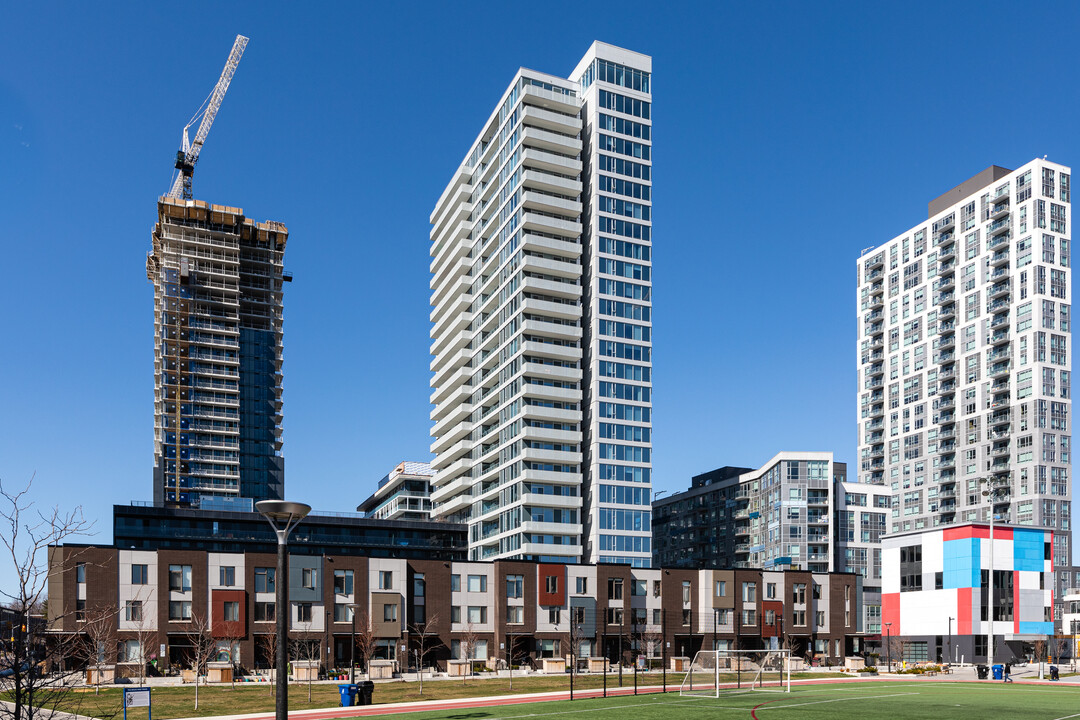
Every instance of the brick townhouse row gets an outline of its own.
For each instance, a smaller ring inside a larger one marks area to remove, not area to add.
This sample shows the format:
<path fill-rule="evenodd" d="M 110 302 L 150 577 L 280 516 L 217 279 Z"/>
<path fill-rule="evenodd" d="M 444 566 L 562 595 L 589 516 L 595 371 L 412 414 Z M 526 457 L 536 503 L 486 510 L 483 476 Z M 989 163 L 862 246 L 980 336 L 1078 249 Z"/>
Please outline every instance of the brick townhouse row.
<path fill-rule="evenodd" d="M 540 658 L 573 655 L 631 659 L 635 654 L 691 656 L 700 649 L 790 647 L 799 655 L 817 654 L 834 659 L 861 651 L 860 590 L 856 574 L 795 571 L 640 569 L 618 564 L 570 565 L 501 560 L 485 562 L 369 558 L 360 556 L 290 555 L 289 568 L 290 638 L 315 646 L 325 668 L 348 666 L 354 604 L 358 626 L 371 625 L 376 658 L 395 660 L 407 667 L 414 663 L 422 629 L 427 636 L 424 664 L 446 669 L 448 660 L 461 657 L 463 640 L 473 658 L 493 662 L 512 653 L 515 663 L 535 663 Z M 170 550 L 129 550 L 106 547 L 66 545 L 50 549 L 49 628 L 57 636 L 84 634 L 93 618 L 115 618 L 116 660 L 138 662 L 140 655 L 163 670 L 189 664 L 193 625 L 204 620 L 225 656 L 247 668 L 270 666 L 261 636 L 275 632 L 276 555 Z"/>

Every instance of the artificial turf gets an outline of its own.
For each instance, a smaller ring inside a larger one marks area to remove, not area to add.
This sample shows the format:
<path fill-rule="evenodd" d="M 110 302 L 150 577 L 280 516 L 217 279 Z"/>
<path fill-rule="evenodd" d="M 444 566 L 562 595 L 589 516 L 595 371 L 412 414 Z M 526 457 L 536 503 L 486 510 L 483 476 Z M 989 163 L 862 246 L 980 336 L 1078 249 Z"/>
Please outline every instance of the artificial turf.
<path fill-rule="evenodd" d="M 746 718 L 755 717 L 759 720 L 835 720 L 847 718 L 894 720 L 941 718 L 961 720 L 990 720 L 995 717 L 1013 720 L 1061 720 L 1080 717 L 1080 687 L 994 683 L 957 683 L 934 681 L 869 681 L 857 683 L 794 686 L 790 693 L 747 692 L 711 698 L 680 696 L 678 692 L 646 695 L 507 705 L 466 709 L 462 708 L 394 715 L 395 720 L 494 720 L 559 718 L 568 715 L 594 717 L 599 720 L 632 716 L 633 720 L 663 720 L 688 717 Z"/>

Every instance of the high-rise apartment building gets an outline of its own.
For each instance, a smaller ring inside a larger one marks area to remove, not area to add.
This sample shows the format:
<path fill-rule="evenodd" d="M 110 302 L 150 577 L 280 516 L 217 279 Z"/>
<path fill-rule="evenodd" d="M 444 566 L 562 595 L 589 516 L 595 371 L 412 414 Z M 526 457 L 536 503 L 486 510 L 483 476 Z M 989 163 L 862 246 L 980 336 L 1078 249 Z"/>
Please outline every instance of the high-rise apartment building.
<path fill-rule="evenodd" d="M 993 166 L 930 203 L 928 219 L 858 259 L 859 482 L 887 485 L 892 493 L 888 533 L 899 533 L 988 520 L 992 510 L 1004 523 L 1054 528 L 1054 566 L 1069 564 L 1071 433 L 1068 422 L 1071 408 L 1070 168 L 1036 159 L 1015 171 Z"/>
<path fill-rule="evenodd" d="M 651 556 L 651 58 L 596 42 L 567 79 L 520 68 L 458 168 L 431 215 L 432 453 L 434 515 L 469 523 L 471 559 L 522 558 L 560 562 L 620 562 L 648 568 Z"/>
<path fill-rule="evenodd" d="M 244 216 L 242 209 L 162 196 L 158 203 L 158 219 L 152 234 L 153 248 L 146 261 L 147 276 L 154 286 L 155 314 L 155 441 L 154 504 L 196 505 L 205 508 L 250 508 L 252 501 L 282 498 L 285 466 L 281 453 L 282 387 L 282 281 L 289 279 L 282 266 L 288 230 L 278 222 L 257 223 Z"/>

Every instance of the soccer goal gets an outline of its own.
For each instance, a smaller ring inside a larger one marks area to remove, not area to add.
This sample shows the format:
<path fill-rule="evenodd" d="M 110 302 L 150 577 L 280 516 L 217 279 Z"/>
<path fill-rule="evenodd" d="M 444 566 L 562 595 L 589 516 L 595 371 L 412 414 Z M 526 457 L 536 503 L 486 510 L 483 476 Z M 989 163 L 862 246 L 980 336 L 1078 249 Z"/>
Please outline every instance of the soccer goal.
<path fill-rule="evenodd" d="M 680 685 L 680 695 L 707 697 L 719 697 L 721 693 L 749 691 L 768 692 L 790 692 L 790 649 L 768 650 L 705 650 L 697 652 Z"/>

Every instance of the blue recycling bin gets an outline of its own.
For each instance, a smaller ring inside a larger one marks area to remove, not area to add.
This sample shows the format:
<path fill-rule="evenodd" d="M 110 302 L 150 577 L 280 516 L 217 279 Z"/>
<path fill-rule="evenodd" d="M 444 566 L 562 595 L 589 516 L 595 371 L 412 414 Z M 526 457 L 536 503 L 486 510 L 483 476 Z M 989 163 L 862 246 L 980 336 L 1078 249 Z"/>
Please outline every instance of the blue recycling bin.
<path fill-rule="evenodd" d="M 354 705 L 358 692 L 358 685 L 354 684 L 340 684 L 339 688 L 341 703 L 341 707 L 350 707 Z"/>
<path fill-rule="evenodd" d="M 992 676 L 994 680 L 1003 680 L 1004 676 L 1004 664 L 996 664 L 992 666 Z"/>

